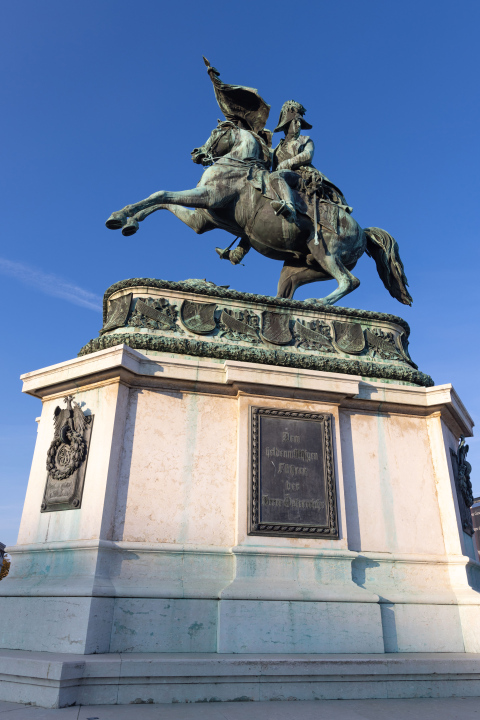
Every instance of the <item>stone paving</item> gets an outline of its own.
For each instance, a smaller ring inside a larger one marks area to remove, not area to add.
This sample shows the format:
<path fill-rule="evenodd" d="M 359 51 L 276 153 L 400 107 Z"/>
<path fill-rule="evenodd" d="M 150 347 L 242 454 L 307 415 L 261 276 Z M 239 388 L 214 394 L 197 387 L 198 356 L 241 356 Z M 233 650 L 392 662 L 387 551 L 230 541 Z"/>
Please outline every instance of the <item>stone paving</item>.
<path fill-rule="evenodd" d="M 113 706 L 78 706 L 54 710 L 0 701 L 0 720 L 325 720 L 460 720 L 480 718 L 480 698 L 468 698 L 348 700 L 305 701 L 293 702 L 234 702 L 209 704 L 173 704 Z"/>

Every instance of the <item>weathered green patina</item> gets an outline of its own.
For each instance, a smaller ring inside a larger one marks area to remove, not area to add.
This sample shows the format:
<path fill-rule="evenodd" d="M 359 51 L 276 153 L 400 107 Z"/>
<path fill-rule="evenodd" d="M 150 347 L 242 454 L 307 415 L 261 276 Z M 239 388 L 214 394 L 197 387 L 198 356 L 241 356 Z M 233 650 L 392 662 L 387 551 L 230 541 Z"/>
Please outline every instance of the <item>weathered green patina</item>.
<path fill-rule="evenodd" d="M 424 373 L 408 368 L 397 368 L 393 366 L 378 366 L 373 363 L 355 360 L 349 361 L 310 355 L 290 357 L 288 353 L 277 350 L 269 351 L 258 348 L 249 348 L 173 338 L 161 338 L 146 334 L 135 333 L 118 336 L 104 336 L 90 341 L 78 352 L 81 356 L 117 345 L 121 342 L 135 349 L 179 354 L 199 357 L 237 360 L 239 361 L 323 371 L 354 375 L 359 375 L 366 379 L 382 379 L 426 387 L 434 386 L 432 378 Z"/>
<path fill-rule="evenodd" d="M 79 355 L 84 355 L 123 343 L 142 351 L 176 354 L 194 357 L 226 359 L 263 364 L 357 375 L 366 378 L 425 386 L 433 385 L 432 379 L 418 370 L 408 354 L 409 327 L 405 321 L 393 315 L 339 307 L 320 307 L 315 304 L 240 292 L 202 280 L 174 282 L 144 278 L 136 278 L 116 283 L 106 291 L 104 299 L 104 324 L 99 338 L 93 339 L 82 348 Z"/>
<path fill-rule="evenodd" d="M 251 247 L 268 258 L 283 261 L 277 292 L 279 298 L 293 298 L 296 289 L 305 284 L 332 279 L 337 281 L 338 287 L 322 299 L 311 299 L 315 303 L 325 306 L 333 304 L 357 288 L 360 282 L 351 272 L 364 252 L 373 258 L 386 289 L 401 303 L 411 305 L 412 299 L 407 288 L 408 283 L 395 239 L 384 230 L 375 227 L 361 228 L 351 215 L 352 209 L 337 186 L 313 166 L 314 145 L 311 138 L 300 134 L 301 130 L 313 127 L 303 118 L 306 109 L 293 99 L 284 103 L 275 132 L 284 131 L 285 137 L 273 152 L 271 146 L 272 132 L 264 128 L 271 108 L 253 88 L 226 84 L 219 80 L 219 72 L 205 60 L 217 100 L 226 120 L 220 121 L 204 144 L 191 152 L 192 161 L 207 167 L 196 187 L 176 192 L 162 190 L 112 213 L 105 223 L 107 227 L 129 236 L 137 232 L 141 221 L 158 210 L 168 210 L 199 234 L 218 228 L 225 230 L 241 240 L 235 250 L 216 248 L 221 258 L 238 264 Z"/>
<path fill-rule="evenodd" d="M 148 287 L 166 290 L 174 290 L 192 292 L 196 294 L 211 297 L 215 296 L 227 300 L 242 300 L 253 303 L 260 303 L 277 308 L 282 308 L 296 310 L 302 309 L 320 311 L 319 305 L 315 303 L 311 303 L 307 300 L 301 301 L 238 291 L 225 286 L 219 286 L 206 280 L 190 279 L 183 281 L 172 281 L 150 278 L 132 278 L 115 283 L 106 290 L 103 300 L 103 322 L 107 322 L 108 302 L 111 296 L 121 290 L 132 287 Z M 328 308 L 328 314 L 337 314 L 347 318 L 364 319 L 392 322 L 401 326 L 405 331 L 407 338 L 410 334 L 409 324 L 402 318 L 391 314 L 359 309 L 332 306 Z"/>

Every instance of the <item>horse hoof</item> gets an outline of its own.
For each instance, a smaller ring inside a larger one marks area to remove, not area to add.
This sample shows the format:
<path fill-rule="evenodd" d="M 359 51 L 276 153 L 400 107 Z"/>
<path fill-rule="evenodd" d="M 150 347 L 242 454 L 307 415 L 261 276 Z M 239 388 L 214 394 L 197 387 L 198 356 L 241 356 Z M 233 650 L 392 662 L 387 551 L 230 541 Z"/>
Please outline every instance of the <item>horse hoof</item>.
<path fill-rule="evenodd" d="M 132 235 L 136 233 L 139 228 L 139 225 L 137 221 L 132 219 L 129 219 L 122 229 L 122 234 L 127 237 Z"/>
<path fill-rule="evenodd" d="M 112 213 L 105 223 L 106 227 L 113 230 L 119 229 L 123 227 L 127 221 L 127 216 L 122 213 L 114 212 L 116 213 Z"/>
<path fill-rule="evenodd" d="M 310 299 L 305 299 L 303 302 L 305 303 L 319 305 L 324 305 L 326 304 L 323 299 L 313 298 L 308 298 Z"/>

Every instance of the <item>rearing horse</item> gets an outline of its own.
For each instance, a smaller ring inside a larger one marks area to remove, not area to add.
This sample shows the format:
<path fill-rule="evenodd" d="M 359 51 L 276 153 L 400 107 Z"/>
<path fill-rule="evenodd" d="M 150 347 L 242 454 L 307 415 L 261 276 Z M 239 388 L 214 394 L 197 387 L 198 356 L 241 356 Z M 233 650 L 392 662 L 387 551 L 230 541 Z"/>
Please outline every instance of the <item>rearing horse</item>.
<path fill-rule="evenodd" d="M 297 191 L 293 190 L 297 207 L 296 223 L 276 213 L 270 202 L 278 198 L 268 180 L 269 150 L 260 136 L 227 121 L 220 122 L 205 144 L 191 152 L 194 162 L 208 166 L 196 188 L 179 192 L 159 191 L 145 199 L 113 213 L 105 223 L 109 229 L 121 229 L 125 237 L 134 234 L 139 228 L 138 223 L 159 209 L 167 209 L 199 234 L 216 228 L 223 229 L 241 238 L 237 254 L 233 261 L 239 261 L 250 246 L 267 257 L 284 261 L 278 285 L 277 297 L 292 298 L 296 289 L 305 284 L 334 278 L 339 285 L 333 292 L 316 302 L 327 305 L 333 304 L 358 287 L 360 282 L 351 272 L 364 251 L 375 260 L 379 275 L 390 294 L 404 304 L 410 305 L 412 301 L 396 241 L 385 231 L 378 228 L 361 228 L 351 215 L 340 206 L 333 206 L 339 215 L 335 226 L 322 220 L 322 209 L 331 203 L 318 202 L 320 230 L 317 234 L 303 198 Z"/>

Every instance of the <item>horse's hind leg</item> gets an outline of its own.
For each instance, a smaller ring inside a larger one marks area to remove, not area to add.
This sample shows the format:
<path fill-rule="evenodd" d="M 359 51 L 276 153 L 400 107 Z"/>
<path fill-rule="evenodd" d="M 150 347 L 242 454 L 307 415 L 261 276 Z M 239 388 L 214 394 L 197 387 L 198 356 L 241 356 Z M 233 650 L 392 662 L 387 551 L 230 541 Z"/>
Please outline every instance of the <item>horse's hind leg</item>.
<path fill-rule="evenodd" d="M 292 299 L 297 288 L 308 283 L 330 279 L 322 269 L 315 269 L 307 265 L 303 259 L 298 261 L 286 261 L 282 269 L 279 280 L 277 292 L 277 297 Z"/>
<path fill-rule="evenodd" d="M 179 205 L 164 205 L 163 207 L 173 214 L 185 224 L 199 234 L 215 229 L 216 226 L 207 213 L 204 212 L 202 208 L 186 208 Z"/>
<path fill-rule="evenodd" d="M 314 241 L 310 241 L 308 246 L 312 254 L 327 275 L 338 281 L 338 288 L 324 298 L 316 301 L 330 306 L 357 288 L 360 284 L 360 280 L 353 275 L 345 266 L 339 257 L 341 251 L 338 238 L 335 234 L 322 231 L 323 238 L 320 244 L 316 245 Z"/>

